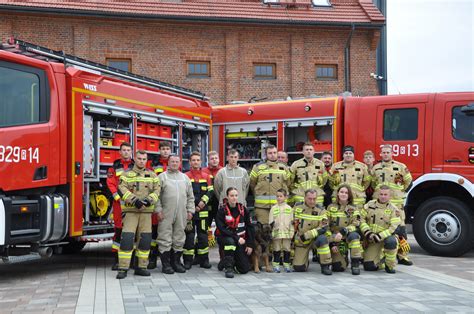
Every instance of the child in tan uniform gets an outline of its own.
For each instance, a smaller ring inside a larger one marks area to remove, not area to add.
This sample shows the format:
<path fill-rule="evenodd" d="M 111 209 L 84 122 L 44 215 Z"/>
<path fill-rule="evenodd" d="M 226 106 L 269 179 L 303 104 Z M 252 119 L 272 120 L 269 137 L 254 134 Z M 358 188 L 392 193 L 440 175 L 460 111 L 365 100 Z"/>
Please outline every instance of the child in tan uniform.
<path fill-rule="evenodd" d="M 280 274 L 280 264 L 282 252 L 283 250 L 283 264 L 286 272 L 291 272 L 290 261 L 291 240 L 294 234 L 294 228 L 293 224 L 294 216 L 294 209 L 286 203 L 287 193 L 285 189 L 279 189 L 276 194 L 277 204 L 272 207 L 269 214 L 269 222 L 272 227 L 273 261 L 273 271 Z"/>

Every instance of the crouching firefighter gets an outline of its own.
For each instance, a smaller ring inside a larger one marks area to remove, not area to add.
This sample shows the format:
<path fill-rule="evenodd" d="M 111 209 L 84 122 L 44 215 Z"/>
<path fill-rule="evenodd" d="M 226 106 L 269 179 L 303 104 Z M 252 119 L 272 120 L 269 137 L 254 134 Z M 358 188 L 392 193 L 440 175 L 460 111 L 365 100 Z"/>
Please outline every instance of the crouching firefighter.
<path fill-rule="evenodd" d="M 160 181 L 154 172 L 146 169 L 147 155 L 145 151 L 140 150 L 136 152 L 135 166 L 130 170 L 124 172 L 120 179 L 119 190 L 125 203 L 122 208 L 123 214 L 123 228 L 120 245 L 119 254 L 119 271 L 117 275 L 117 279 L 122 279 L 126 277 L 132 255 L 134 248 L 134 242 L 137 234 L 138 243 L 135 255 L 138 261 L 138 266 L 135 270 L 135 275 L 146 276 L 150 276 L 147 266 L 151 243 L 151 216 L 155 209 L 155 205 L 158 201 L 160 192 Z"/>
<path fill-rule="evenodd" d="M 317 205 L 317 192 L 314 188 L 305 191 L 304 203 L 295 205 L 294 212 L 297 223 L 297 227 L 295 239 L 295 254 L 293 262 L 294 271 L 299 272 L 306 272 L 309 264 L 308 259 L 309 253 L 314 243 L 316 247 L 321 267 L 321 272 L 325 275 L 333 275 L 330 266 L 332 262 L 328 239 L 331 234 L 328 227 L 328 218 L 325 210 Z"/>
<path fill-rule="evenodd" d="M 209 261 L 208 229 L 209 225 L 209 212 L 207 204 L 214 194 L 210 176 L 201 169 L 201 154 L 198 152 L 193 152 L 190 157 L 191 170 L 185 173 L 191 181 L 194 196 L 195 206 L 195 212 L 192 220 L 187 223 L 186 230 L 186 237 L 183 254 L 184 267 L 189 270 L 193 264 L 193 257 L 196 261 L 196 264 L 199 264 L 201 268 L 211 268 Z M 197 243 L 194 242 L 197 233 Z"/>
<path fill-rule="evenodd" d="M 348 267 L 348 254 L 350 251 L 351 263 L 351 271 L 353 275 L 359 275 L 360 271 L 359 267 L 361 258 L 361 249 L 360 236 L 357 229 L 360 224 L 360 213 L 353 203 L 353 196 L 351 186 L 344 184 L 339 186 L 336 192 L 336 199 L 335 203 L 331 204 L 327 207 L 327 214 L 329 221 L 331 236 L 329 245 L 331 250 L 332 264 L 332 271 L 337 272 L 342 272 Z"/>
<path fill-rule="evenodd" d="M 227 198 L 222 206 L 218 210 L 216 217 L 216 222 L 217 228 L 216 233 L 219 246 L 223 248 L 224 252 L 224 257 L 221 262 L 225 269 L 225 278 L 233 278 L 235 271 L 241 274 L 247 273 L 250 269 L 249 255 L 253 252 L 255 232 L 251 222 L 249 212 L 245 206 L 237 202 L 238 198 L 238 192 L 236 188 L 231 187 L 226 190 Z"/>
<path fill-rule="evenodd" d="M 398 246 L 398 239 L 395 234 L 395 232 L 401 223 L 401 212 L 396 206 L 389 201 L 391 196 L 390 186 L 382 185 L 380 188 L 377 199 L 368 202 L 361 211 L 361 222 L 360 229 L 364 236 L 364 242 L 368 244 L 364 252 L 364 269 L 367 271 L 375 271 L 383 267 L 387 273 L 395 274 L 396 257 Z"/>

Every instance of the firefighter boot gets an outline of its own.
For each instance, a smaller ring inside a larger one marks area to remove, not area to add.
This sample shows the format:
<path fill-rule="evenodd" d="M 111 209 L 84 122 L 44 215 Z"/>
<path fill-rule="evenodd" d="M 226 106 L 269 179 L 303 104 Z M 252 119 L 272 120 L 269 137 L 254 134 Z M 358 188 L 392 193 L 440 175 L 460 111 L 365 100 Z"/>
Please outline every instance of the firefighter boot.
<path fill-rule="evenodd" d="M 395 269 L 390 267 L 386 265 L 385 266 L 385 271 L 390 274 L 394 274 L 396 273 Z"/>
<path fill-rule="evenodd" d="M 119 269 L 118 256 L 118 252 L 113 252 L 114 254 L 114 261 L 111 269 L 114 271 L 120 270 Z"/>
<path fill-rule="evenodd" d="M 352 258 L 354 259 L 351 259 L 351 267 L 352 275 L 360 275 L 360 269 L 359 267 L 360 263 L 360 259 L 356 258 Z"/>
<path fill-rule="evenodd" d="M 171 265 L 175 272 L 180 273 L 185 273 L 186 271 L 186 270 L 181 262 L 182 251 L 174 251 L 173 254 L 171 262 Z"/>
<path fill-rule="evenodd" d="M 123 279 L 127 277 L 127 270 L 119 270 L 116 276 L 116 279 Z"/>
<path fill-rule="evenodd" d="M 147 268 L 148 269 L 154 269 L 157 267 L 158 249 L 155 245 L 150 252 L 149 257 L 149 262 Z"/>
<path fill-rule="evenodd" d="M 208 254 L 204 254 L 200 256 L 199 255 L 200 262 L 200 266 L 201 268 L 210 269 L 212 266 L 209 261 L 209 257 Z"/>
<path fill-rule="evenodd" d="M 187 270 L 191 269 L 193 264 L 194 264 L 193 261 L 193 256 L 191 255 L 183 255 L 184 264 L 184 268 Z"/>
<path fill-rule="evenodd" d="M 232 256 L 227 256 L 225 257 L 224 258 L 224 264 L 223 262 L 225 269 L 225 277 L 228 278 L 234 278 L 234 272 L 235 274 L 234 267 L 234 260 Z"/>
<path fill-rule="evenodd" d="M 134 272 L 134 275 L 143 276 L 150 276 L 150 272 L 147 269 L 143 268 L 136 268 Z"/>
<path fill-rule="evenodd" d="M 171 266 L 170 258 L 171 260 L 171 251 L 167 251 L 160 254 L 160 257 L 162 265 L 162 273 L 167 274 L 174 274 L 174 270 Z"/>
<path fill-rule="evenodd" d="M 332 270 L 330 269 L 330 265 L 328 264 L 321 264 L 321 273 L 325 275 L 332 275 Z"/>

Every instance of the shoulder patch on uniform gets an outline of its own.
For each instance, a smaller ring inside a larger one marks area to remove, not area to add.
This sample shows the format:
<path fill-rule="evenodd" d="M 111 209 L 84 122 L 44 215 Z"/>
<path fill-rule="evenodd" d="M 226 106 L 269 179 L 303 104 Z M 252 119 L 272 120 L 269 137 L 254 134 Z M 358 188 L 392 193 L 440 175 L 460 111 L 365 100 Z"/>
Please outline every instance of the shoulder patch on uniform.
<path fill-rule="evenodd" d="M 262 165 L 258 165 L 257 168 L 261 170 L 268 168 L 267 167 L 267 165 L 265 164 L 260 164 Z"/>
<path fill-rule="evenodd" d="M 138 174 L 133 171 L 128 171 L 124 174 L 128 177 L 136 177 L 137 175 Z"/>

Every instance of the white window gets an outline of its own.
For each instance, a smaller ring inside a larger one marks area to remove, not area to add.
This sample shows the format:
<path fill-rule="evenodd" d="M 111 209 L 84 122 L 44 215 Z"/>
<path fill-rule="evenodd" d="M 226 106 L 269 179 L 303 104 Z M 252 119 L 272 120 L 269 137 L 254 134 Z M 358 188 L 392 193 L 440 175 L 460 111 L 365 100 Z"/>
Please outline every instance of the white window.
<path fill-rule="evenodd" d="M 266 4 L 279 4 L 280 0 L 263 0 L 263 3 Z"/>
<path fill-rule="evenodd" d="M 330 0 L 312 0 L 312 4 L 315 6 L 331 6 Z"/>

